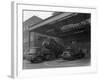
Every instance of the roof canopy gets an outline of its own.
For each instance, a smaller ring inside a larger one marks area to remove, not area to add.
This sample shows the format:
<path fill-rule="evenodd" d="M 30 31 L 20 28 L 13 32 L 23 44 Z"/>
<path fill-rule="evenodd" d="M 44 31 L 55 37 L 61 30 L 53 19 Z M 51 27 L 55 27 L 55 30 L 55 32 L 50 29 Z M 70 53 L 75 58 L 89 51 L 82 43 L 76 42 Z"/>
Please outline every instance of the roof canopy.
<path fill-rule="evenodd" d="M 32 27 L 28 30 L 31 31 L 32 31 L 48 35 L 52 36 L 61 37 L 62 38 L 70 34 L 74 34 L 75 32 L 75 34 L 84 32 L 84 31 L 88 30 L 88 29 L 90 26 L 90 14 L 86 13 L 61 13 L 63 14 L 56 15 L 46 19 L 37 24 L 30 26 Z M 87 25 L 89 26 L 86 26 Z"/>

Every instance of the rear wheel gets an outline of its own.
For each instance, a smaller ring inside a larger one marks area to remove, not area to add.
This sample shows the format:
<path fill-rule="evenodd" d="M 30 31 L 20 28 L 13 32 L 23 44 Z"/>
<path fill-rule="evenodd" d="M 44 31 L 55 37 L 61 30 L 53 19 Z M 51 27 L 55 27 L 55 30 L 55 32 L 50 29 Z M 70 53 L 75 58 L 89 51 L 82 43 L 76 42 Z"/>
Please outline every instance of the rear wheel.
<path fill-rule="evenodd" d="M 41 57 L 37 57 L 33 59 L 31 59 L 31 63 L 39 63 L 43 61 Z"/>

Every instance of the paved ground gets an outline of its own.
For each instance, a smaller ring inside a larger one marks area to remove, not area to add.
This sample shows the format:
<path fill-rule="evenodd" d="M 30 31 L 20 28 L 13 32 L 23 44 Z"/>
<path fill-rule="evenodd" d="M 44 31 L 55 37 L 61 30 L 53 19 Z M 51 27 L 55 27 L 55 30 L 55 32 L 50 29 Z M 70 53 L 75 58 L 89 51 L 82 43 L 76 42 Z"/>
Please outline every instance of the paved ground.
<path fill-rule="evenodd" d="M 83 59 L 71 61 L 66 61 L 61 59 L 52 61 L 48 61 L 40 63 L 30 63 L 29 61 L 25 60 L 23 62 L 23 69 L 33 69 L 46 68 L 50 68 L 63 67 L 70 67 L 83 66 L 89 66 L 90 64 L 90 59 L 86 58 Z"/>

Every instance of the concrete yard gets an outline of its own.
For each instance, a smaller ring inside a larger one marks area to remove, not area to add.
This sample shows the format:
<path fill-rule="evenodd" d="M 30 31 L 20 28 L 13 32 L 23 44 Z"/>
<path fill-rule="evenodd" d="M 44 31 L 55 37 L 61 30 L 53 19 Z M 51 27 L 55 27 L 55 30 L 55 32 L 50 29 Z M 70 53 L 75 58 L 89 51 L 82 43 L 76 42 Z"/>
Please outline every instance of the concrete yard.
<path fill-rule="evenodd" d="M 29 61 L 25 60 L 23 60 L 23 69 L 34 69 L 47 68 L 51 68 L 64 67 L 76 67 L 85 66 L 89 66 L 90 64 L 90 59 L 86 58 L 83 59 L 71 61 L 64 60 L 60 59 L 59 60 L 47 61 L 40 63 L 30 63 Z"/>

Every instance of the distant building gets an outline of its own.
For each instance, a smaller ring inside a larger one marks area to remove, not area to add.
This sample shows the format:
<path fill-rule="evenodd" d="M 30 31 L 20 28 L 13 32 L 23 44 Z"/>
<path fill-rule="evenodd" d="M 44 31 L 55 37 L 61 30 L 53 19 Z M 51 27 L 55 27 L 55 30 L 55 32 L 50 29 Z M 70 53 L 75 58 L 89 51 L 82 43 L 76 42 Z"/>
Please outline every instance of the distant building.
<path fill-rule="evenodd" d="M 29 49 L 29 31 L 28 31 L 30 27 L 31 26 L 38 23 L 42 21 L 42 19 L 36 16 L 33 16 L 24 22 L 23 23 L 23 47 L 24 51 Z M 30 38 L 31 43 L 32 43 L 35 41 L 35 37 L 33 37 L 37 35 L 33 32 L 32 31 Z M 35 44 L 31 44 L 33 45 Z"/>

